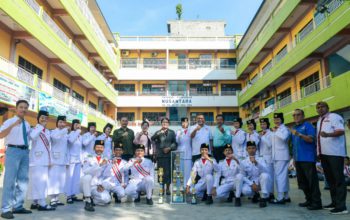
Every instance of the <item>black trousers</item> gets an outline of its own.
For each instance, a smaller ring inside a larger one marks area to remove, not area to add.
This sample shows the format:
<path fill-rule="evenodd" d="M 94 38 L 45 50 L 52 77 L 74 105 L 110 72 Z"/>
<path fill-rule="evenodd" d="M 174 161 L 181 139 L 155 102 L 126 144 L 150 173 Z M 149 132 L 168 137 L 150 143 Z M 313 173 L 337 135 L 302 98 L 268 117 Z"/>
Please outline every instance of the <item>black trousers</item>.
<path fill-rule="evenodd" d="M 299 189 L 303 190 L 303 191 L 305 195 L 306 201 L 310 202 L 312 206 L 321 206 L 322 204 L 321 199 L 321 195 L 320 191 L 318 177 L 315 162 L 295 162 L 297 176 L 297 180 Z"/>
<path fill-rule="evenodd" d="M 336 208 L 342 209 L 346 208 L 346 199 L 347 191 L 345 181 L 345 177 L 343 172 L 344 170 L 344 157 L 339 156 L 321 155 L 321 164 L 324 171 L 325 177 L 327 181 L 329 184 L 332 203 L 335 207 Z"/>
<path fill-rule="evenodd" d="M 213 155 L 216 161 L 219 162 L 221 160 L 225 159 L 225 156 L 223 152 L 224 150 L 224 146 L 219 146 L 221 147 L 214 147 L 213 150 Z"/>

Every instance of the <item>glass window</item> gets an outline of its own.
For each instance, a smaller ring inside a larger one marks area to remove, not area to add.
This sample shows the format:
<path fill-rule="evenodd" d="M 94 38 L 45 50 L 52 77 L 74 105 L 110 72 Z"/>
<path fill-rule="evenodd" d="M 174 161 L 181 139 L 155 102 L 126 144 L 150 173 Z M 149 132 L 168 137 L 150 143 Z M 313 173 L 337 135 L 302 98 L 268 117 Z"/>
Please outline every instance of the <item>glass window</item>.
<path fill-rule="evenodd" d="M 221 84 L 221 95 L 236 95 L 236 91 L 240 91 L 241 89 L 241 85 L 239 84 Z"/>
<path fill-rule="evenodd" d="M 164 112 L 143 112 L 142 116 L 143 120 L 154 121 L 161 121 L 162 118 L 166 117 L 166 113 Z"/>
<path fill-rule="evenodd" d="M 228 121 L 233 121 L 233 119 L 238 118 L 239 118 L 239 113 L 237 112 L 222 112 L 222 114 L 224 118 L 225 121 L 230 122 Z"/>
<path fill-rule="evenodd" d="M 135 84 L 116 84 L 114 85 L 115 89 L 116 90 L 118 91 L 120 95 L 125 94 L 134 94 L 135 92 Z"/>
<path fill-rule="evenodd" d="M 211 66 L 212 59 L 212 55 L 210 54 L 203 54 L 201 55 L 200 56 L 200 64 L 201 68 L 210 68 Z"/>
<path fill-rule="evenodd" d="M 20 67 L 24 69 L 33 74 L 39 75 L 38 76 L 41 80 L 42 78 L 43 70 L 33 64 L 27 60 L 20 56 L 19 57 L 18 63 L 19 67 Z"/>
<path fill-rule="evenodd" d="M 142 87 L 142 93 L 145 94 L 152 94 L 161 95 L 165 95 L 165 85 L 163 84 L 143 84 Z"/>
<path fill-rule="evenodd" d="M 168 92 L 169 90 L 169 95 L 180 96 L 184 96 L 186 95 L 187 85 L 186 81 L 169 81 Z"/>
<path fill-rule="evenodd" d="M 329 70 L 332 74 L 335 77 L 340 75 L 350 70 L 350 55 L 349 57 L 350 51 L 350 44 L 347 44 L 346 46 L 334 53 L 328 56 L 327 59 Z"/>
<path fill-rule="evenodd" d="M 148 68 L 165 69 L 166 67 L 166 59 L 162 58 L 144 58 L 143 61 L 143 66 L 144 68 Z"/>
<path fill-rule="evenodd" d="M 220 69 L 227 69 L 225 68 L 230 69 L 235 68 L 236 62 L 236 58 L 221 58 L 220 61 Z"/>
<path fill-rule="evenodd" d="M 127 117 L 129 121 L 134 121 L 135 117 L 135 113 L 133 112 L 117 112 L 117 120 L 121 121 L 119 120 L 123 117 Z"/>
<path fill-rule="evenodd" d="M 93 109 L 97 110 L 97 105 L 90 101 L 89 102 L 89 107 Z"/>
<path fill-rule="evenodd" d="M 205 119 L 205 121 L 211 122 L 215 121 L 214 120 L 213 112 L 192 112 L 190 113 L 191 117 L 191 121 L 196 122 L 196 116 L 200 113 L 204 115 Z"/>
<path fill-rule="evenodd" d="M 285 46 L 277 53 L 275 57 L 275 61 L 276 63 L 280 61 L 287 53 L 288 52 L 287 49 L 287 45 Z"/>
<path fill-rule="evenodd" d="M 265 104 L 265 108 L 266 108 L 270 106 L 275 104 L 275 98 L 273 98 L 275 97 L 271 98 L 266 101 L 265 100 L 264 106 Z"/>
<path fill-rule="evenodd" d="M 291 96 L 291 89 L 289 88 L 285 90 L 277 95 L 277 100 L 281 100 L 289 96 Z"/>
<path fill-rule="evenodd" d="M 64 84 L 55 78 L 54 79 L 54 87 L 55 87 L 60 90 L 64 92 L 70 92 L 70 91 L 69 87 Z"/>
<path fill-rule="evenodd" d="M 72 98 L 73 97 L 78 100 L 82 102 L 84 102 L 84 97 L 80 94 L 77 92 L 73 90 L 72 94 Z"/>
<path fill-rule="evenodd" d="M 304 97 L 314 93 L 320 90 L 319 72 L 317 72 L 313 74 L 300 81 L 301 96 Z"/>
<path fill-rule="evenodd" d="M 137 58 L 123 58 L 121 61 L 121 67 L 124 68 L 136 68 L 137 66 Z"/>
<path fill-rule="evenodd" d="M 190 95 L 212 95 L 213 93 L 213 88 L 211 84 L 206 84 L 202 83 L 204 84 L 190 84 Z"/>
<path fill-rule="evenodd" d="M 272 67 L 272 60 L 271 60 L 262 68 L 262 72 L 261 72 L 263 75 L 269 71 Z"/>

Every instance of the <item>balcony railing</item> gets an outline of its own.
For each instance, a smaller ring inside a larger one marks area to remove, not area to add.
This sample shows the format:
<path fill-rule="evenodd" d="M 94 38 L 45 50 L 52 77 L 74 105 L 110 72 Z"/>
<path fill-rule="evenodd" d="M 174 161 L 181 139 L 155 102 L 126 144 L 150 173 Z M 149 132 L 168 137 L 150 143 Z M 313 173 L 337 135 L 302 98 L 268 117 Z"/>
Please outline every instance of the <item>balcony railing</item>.
<path fill-rule="evenodd" d="M 170 36 L 120 36 L 120 40 L 118 41 L 131 41 L 140 42 L 159 41 L 168 41 L 166 42 L 175 41 L 175 42 L 182 41 L 206 41 L 210 42 L 217 41 L 232 41 L 232 43 L 235 39 L 235 37 L 234 36 L 214 37 L 194 37 Z"/>
<path fill-rule="evenodd" d="M 141 91 L 143 92 L 135 91 L 118 91 L 118 95 L 125 96 L 236 96 L 239 91 L 217 91 L 219 92 L 213 91 L 190 91 L 192 90 L 184 91 L 171 91 L 168 90 L 164 91 Z"/>
<path fill-rule="evenodd" d="M 140 127 L 143 121 L 141 120 L 133 120 L 128 122 L 128 126 L 131 126 Z M 161 126 L 161 122 L 159 121 L 148 121 L 150 126 Z M 169 125 L 172 126 L 181 126 L 182 121 L 170 121 Z M 206 121 L 205 124 L 209 126 L 216 126 L 216 122 L 212 121 Z M 233 125 L 233 121 L 225 121 L 224 124 L 228 126 L 232 126 Z M 194 121 L 190 121 L 190 126 L 193 125 L 194 125 L 198 122 Z M 121 125 L 120 121 L 117 121 L 117 126 L 121 126 Z"/>
<path fill-rule="evenodd" d="M 79 109 L 84 112 L 90 112 L 90 107 L 86 104 L 72 97 L 69 93 L 61 91 L 52 85 L 40 79 L 28 71 L 18 66 L 14 63 L 0 56 L 0 71 L 1 71 L 24 83 L 33 88 L 35 88 L 52 96 L 59 100 L 64 102 L 75 108 Z M 115 121 L 99 112 L 94 112 L 94 115 L 98 114 L 97 115 L 104 120 L 109 122 L 115 125 Z"/>

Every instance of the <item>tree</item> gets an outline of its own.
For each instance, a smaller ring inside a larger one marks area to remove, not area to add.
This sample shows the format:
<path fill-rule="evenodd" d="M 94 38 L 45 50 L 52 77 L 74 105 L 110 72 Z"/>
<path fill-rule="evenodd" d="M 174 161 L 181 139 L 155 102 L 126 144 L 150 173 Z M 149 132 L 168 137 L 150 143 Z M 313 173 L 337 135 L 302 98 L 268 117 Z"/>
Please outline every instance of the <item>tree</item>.
<path fill-rule="evenodd" d="M 176 7 L 176 13 L 178 17 L 178 20 L 181 20 L 182 12 L 183 14 L 182 9 L 182 4 L 177 4 Z"/>

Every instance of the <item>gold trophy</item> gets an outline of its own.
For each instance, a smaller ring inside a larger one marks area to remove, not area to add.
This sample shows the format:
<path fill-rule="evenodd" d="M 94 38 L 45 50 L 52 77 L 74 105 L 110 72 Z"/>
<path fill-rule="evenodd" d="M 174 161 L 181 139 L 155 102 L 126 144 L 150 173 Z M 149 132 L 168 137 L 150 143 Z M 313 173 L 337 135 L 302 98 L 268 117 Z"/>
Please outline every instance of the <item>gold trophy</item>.
<path fill-rule="evenodd" d="M 172 188 L 171 193 L 172 191 L 171 202 L 173 204 L 182 204 L 186 203 L 185 192 L 183 184 L 184 183 L 183 176 L 183 172 L 181 169 L 181 161 L 180 159 L 183 152 L 175 151 L 177 152 L 172 152 L 172 171 L 173 169 L 172 176 Z"/>
<path fill-rule="evenodd" d="M 158 202 L 159 204 L 163 204 L 164 202 L 164 196 L 163 198 L 164 191 L 164 187 L 163 180 L 164 172 L 162 167 L 161 166 L 158 170 L 159 182 L 160 189 L 159 190 L 159 198 Z"/>
<path fill-rule="evenodd" d="M 197 205 L 196 193 L 195 188 L 196 176 L 197 176 L 196 172 L 192 171 L 191 174 L 192 190 L 191 194 L 192 192 L 191 204 L 195 205 L 196 203 Z"/>

